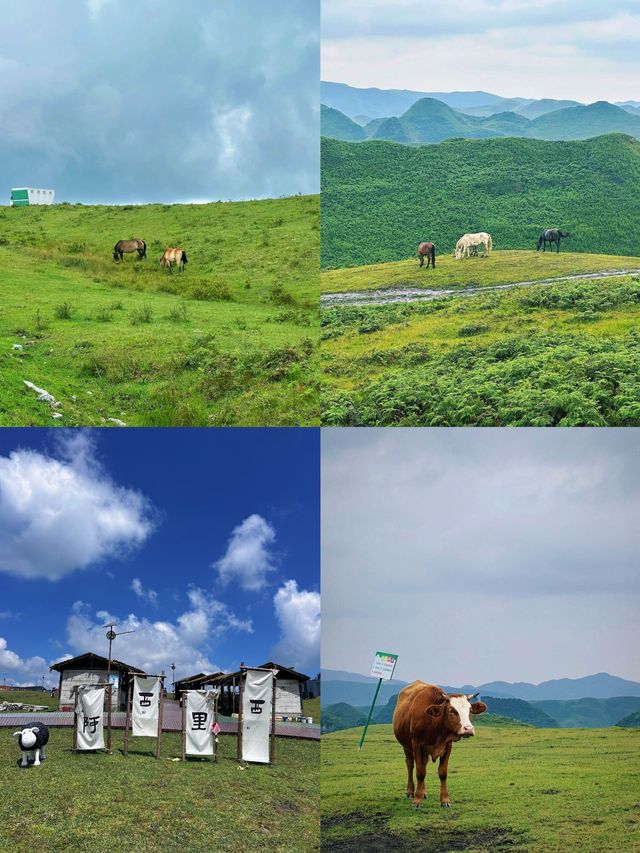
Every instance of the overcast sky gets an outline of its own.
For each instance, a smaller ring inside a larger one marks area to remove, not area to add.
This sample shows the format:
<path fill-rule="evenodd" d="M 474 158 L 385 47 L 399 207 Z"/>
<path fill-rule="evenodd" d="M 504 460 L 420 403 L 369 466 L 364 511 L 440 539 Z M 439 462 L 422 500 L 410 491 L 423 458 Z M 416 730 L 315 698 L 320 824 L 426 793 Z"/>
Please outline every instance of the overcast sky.
<path fill-rule="evenodd" d="M 574 99 L 582 102 L 640 100 L 640 5 L 637 0 L 520 0 L 445 0 L 426 3 L 416 0 L 322 0 L 322 79 L 361 87 L 400 88 L 425 91 L 483 90 L 507 97 L 552 98 Z"/>
<path fill-rule="evenodd" d="M 640 523 L 640 430 L 608 429 L 561 430 L 491 429 L 335 429 L 322 431 L 322 527 L 323 667 L 368 674 L 375 650 L 399 654 L 397 678 L 448 684 L 478 684 L 496 679 L 535 682 L 562 677 L 580 677 L 602 671 L 640 681 Z"/>
<path fill-rule="evenodd" d="M 104 625 L 114 619 L 118 631 L 134 630 L 115 640 L 114 657 L 150 672 L 167 671 L 175 661 L 177 679 L 202 671 L 235 670 L 241 662 L 256 665 L 272 660 L 315 676 L 319 665 L 320 629 L 319 553 L 319 436 L 316 430 L 192 430 L 188 429 L 32 430 L 0 429 L 0 682 L 39 683 L 53 661 L 90 651 L 107 653 Z"/>
<path fill-rule="evenodd" d="M 3 35 L 0 53 L 0 199 L 6 204 L 12 187 L 30 186 L 55 189 L 58 201 L 106 202 L 197 201 L 267 197 L 317 192 L 319 183 L 319 0 L 78 0 L 25 0 L 2 4 Z"/>

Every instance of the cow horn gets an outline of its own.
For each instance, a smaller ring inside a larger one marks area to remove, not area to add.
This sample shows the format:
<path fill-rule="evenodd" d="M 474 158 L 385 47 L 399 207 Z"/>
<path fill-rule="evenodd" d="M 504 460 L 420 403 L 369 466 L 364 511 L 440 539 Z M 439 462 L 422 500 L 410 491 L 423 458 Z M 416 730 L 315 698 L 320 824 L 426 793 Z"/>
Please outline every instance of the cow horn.
<path fill-rule="evenodd" d="M 470 700 L 474 699 L 480 695 L 480 692 L 476 692 L 475 694 L 469 694 L 465 697 L 469 700 Z"/>
<path fill-rule="evenodd" d="M 446 700 L 450 700 L 451 697 L 446 692 L 442 691 L 441 690 L 442 698 Z"/>

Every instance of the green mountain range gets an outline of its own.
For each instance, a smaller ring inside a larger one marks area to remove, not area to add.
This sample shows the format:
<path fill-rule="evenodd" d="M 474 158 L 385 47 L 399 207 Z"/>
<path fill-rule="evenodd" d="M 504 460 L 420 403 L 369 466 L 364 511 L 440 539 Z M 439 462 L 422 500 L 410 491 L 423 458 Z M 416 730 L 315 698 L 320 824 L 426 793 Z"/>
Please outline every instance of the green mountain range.
<path fill-rule="evenodd" d="M 338 110 L 323 106 L 321 117 L 321 131 L 323 136 L 350 141 L 376 139 L 417 144 L 434 143 L 453 138 L 485 138 L 505 136 L 517 136 L 547 140 L 570 140 L 587 139 L 604 134 L 617 132 L 640 138 L 640 115 L 604 101 L 585 106 L 572 102 L 547 102 L 555 105 L 570 104 L 561 108 L 545 110 L 542 102 L 484 115 L 474 115 L 454 109 L 437 98 L 427 97 L 415 102 L 399 116 L 376 118 L 363 127 Z"/>
<path fill-rule="evenodd" d="M 449 140 L 437 145 L 410 146 L 378 141 L 351 143 L 324 138 L 322 144 L 322 266 L 341 267 L 413 258 L 420 240 L 435 241 L 438 253 L 452 252 L 457 239 L 466 232 L 491 232 L 495 249 L 534 249 L 541 228 L 558 227 L 570 232 L 566 250 L 626 255 L 637 255 L 640 237 L 640 143 L 630 136 L 611 134 L 584 141 L 556 142 L 520 138 Z"/>

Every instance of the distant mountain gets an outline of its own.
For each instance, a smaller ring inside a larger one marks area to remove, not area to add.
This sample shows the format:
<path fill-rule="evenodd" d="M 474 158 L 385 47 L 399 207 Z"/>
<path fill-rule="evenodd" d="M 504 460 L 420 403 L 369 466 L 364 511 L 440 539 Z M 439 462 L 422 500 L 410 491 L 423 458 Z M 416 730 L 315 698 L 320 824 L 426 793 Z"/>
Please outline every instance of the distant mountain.
<path fill-rule="evenodd" d="M 585 728 L 609 727 L 617 724 L 619 720 L 630 714 L 640 713 L 640 697 L 621 696 L 604 699 L 585 698 L 570 700 L 555 700 L 535 701 L 531 702 L 532 706 L 548 715 L 552 715 L 558 722 L 561 727 Z"/>
<path fill-rule="evenodd" d="M 321 721 L 322 732 L 331 732 L 353 727 L 362 726 L 366 723 L 366 717 L 359 711 L 348 704 L 344 703 L 336 703 L 323 709 Z"/>
<path fill-rule="evenodd" d="M 558 722 L 545 712 L 522 700 L 516 699 L 506 699 L 483 695 L 483 700 L 488 705 L 489 711 L 503 717 L 537 727 L 558 727 Z M 390 698 L 387 704 L 374 714 L 375 723 L 387 723 L 391 722 L 397 701 L 397 695 Z"/>
<path fill-rule="evenodd" d="M 636 711 L 626 716 L 620 720 L 614 725 L 622 727 L 627 727 L 640 728 L 640 711 Z"/>
<path fill-rule="evenodd" d="M 342 112 L 352 118 L 358 115 L 365 115 L 374 118 L 399 116 L 419 100 L 425 97 L 435 98 L 457 109 L 461 109 L 476 105 L 489 104 L 503 100 L 498 96 L 484 92 L 421 92 L 405 90 L 370 88 L 358 88 L 339 83 L 322 81 L 321 86 L 321 102 Z"/>
<path fill-rule="evenodd" d="M 618 132 L 630 135 L 640 140 L 640 117 L 627 112 L 622 108 L 603 101 L 586 106 L 577 106 L 548 113 L 531 121 L 527 136 L 547 140 L 577 140 L 591 138 L 613 132 Z"/>
<path fill-rule="evenodd" d="M 347 141 L 359 141 L 366 138 L 366 134 L 363 127 L 341 112 L 322 104 L 321 107 L 321 134 L 326 137 L 330 138 L 341 139 Z"/>
<path fill-rule="evenodd" d="M 579 105 L 578 101 L 568 100 L 542 99 L 523 103 L 522 99 L 510 98 L 479 106 L 466 107 L 460 111 L 475 116 L 488 117 L 500 112 L 510 111 L 529 119 L 533 119 L 539 116 L 556 110 Z"/>

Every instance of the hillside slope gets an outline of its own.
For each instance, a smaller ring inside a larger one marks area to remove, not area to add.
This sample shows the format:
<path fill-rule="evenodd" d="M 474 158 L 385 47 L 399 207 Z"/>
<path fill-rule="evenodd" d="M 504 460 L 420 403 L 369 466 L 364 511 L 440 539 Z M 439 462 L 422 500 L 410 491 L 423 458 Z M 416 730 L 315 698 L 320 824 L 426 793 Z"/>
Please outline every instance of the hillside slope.
<path fill-rule="evenodd" d="M 384 142 L 348 143 L 324 139 L 322 143 L 322 266 L 336 267 L 378 263 L 414 257 L 419 241 L 429 239 L 435 242 L 439 253 L 452 252 L 458 237 L 467 232 L 486 231 L 492 234 L 495 249 L 533 248 L 542 227 L 559 227 L 571 232 L 570 251 L 631 255 L 638 254 L 640 243 L 640 143 L 629 137 L 614 134 L 580 142 L 549 142 L 521 139 L 453 140 L 430 146 L 414 147 Z"/>
<path fill-rule="evenodd" d="M 552 700 L 532 701 L 531 705 L 548 715 L 553 716 L 561 727 L 608 727 L 617 724 L 620 719 L 630 714 L 640 712 L 640 697 L 616 697 L 607 699 L 586 698 L 571 700 Z"/>

